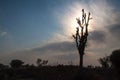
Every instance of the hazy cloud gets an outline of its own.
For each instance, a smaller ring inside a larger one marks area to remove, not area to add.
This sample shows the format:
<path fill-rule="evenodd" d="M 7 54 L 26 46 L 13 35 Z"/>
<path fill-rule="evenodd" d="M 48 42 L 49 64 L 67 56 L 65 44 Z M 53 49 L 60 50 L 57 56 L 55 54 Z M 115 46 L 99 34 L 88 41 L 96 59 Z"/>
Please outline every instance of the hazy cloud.
<path fill-rule="evenodd" d="M 109 26 L 108 31 L 109 29 L 109 32 L 112 36 L 113 38 L 120 39 L 120 24 L 117 24 Z"/>
<path fill-rule="evenodd" d="M 48 52 L 52 52 L 57 54 L 59 52 L 63 53 L 66 52 L 70 52 L 75 50 L 75 43 L 73 42 L 59 42 L 55 43 L 51 43 L 46 45 L 42 47 L 33 48 L 32 51 L 39 52 L 42 54 L 43 53 L 44 54 Z M 53 53 L 48 53 L 51 54 Z"/>
<path fill-rule="evenodd" d="M 35 63 L 35 62 L 37 59 L 38 58 L 46 59 L 49 60 L 49 64 L 57 63 L 57 62 L 61 64 L 69 64 L 70 60 L 71 62 L 72 60 L 73 64 L 78 64 L 79 62 L 79 56 L 76 46 L 75 42 L 69 42 L 65 41 L 65 42 L 52 43 L 47 45 L 35 48 L 32 48 L 28 50 L 19 51 L 12 53 L 8 55 L 7 54 L 7 58 L 12 59 L 21 59 L 27 63 L 31 63 L 29 64 Z M 86 66 L 89 62 L 90 61 L 92 62 L 89 64 L 93 64 L 98 62 L 93 59 L 96 59 L 96 55 L 93 55 L 93 53 L 89 52 L 86 51 L 85 58 L 86 56 L 85 60 L 85 64 Z M 95 58 L 92 58 L 93 57 Z"/>
<path fill-rule="evenodd" d="M 60 62 L 61 64 L 64 63 L 62 64 L 66 63 L 65 64 L 69 61 L 71 60 L 75 60 L 77 55 L 74 55 L 77 53 L 75 43 L 73 42 L 58 42 L 60 43 L 56 42 L 58 43 L 52 43 L 42 46 L 40 46 L 38 47 L 25 50 L 13 52 L 14 53 L 5 54 L 1 55 L 4 57 L 2 58 L 1 57 L 1 61 L 4 60 L 3 58 L 5 58 L 9 61 L 13 59 L 21 59 L 27 63 L 31 63 L 29 64 L 36 63 L 34 62 L 38 59 L 36 58 L 48 59 L 50 64 L 51 64 L 55 62 Z"/>
<path fill-rule="evenodd" d="M 106 33 L 103 31 L 93 31 L 88 34 L 90 34 L 88 39 L 93 41 L 99 44 L 99 43 L 103 43 L 105 41 L 106 37 Z"/>
<path fill-rule="evenodd" d="M 2 37 L 7 35 L 7 32 L 1 31 L 0 32 L 0 36 Z"/>

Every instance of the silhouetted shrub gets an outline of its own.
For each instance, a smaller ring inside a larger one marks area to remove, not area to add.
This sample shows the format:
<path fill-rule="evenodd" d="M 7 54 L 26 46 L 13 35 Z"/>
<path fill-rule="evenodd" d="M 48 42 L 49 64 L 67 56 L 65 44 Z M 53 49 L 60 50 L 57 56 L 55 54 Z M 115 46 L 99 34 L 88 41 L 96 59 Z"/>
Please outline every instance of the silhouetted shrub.
<path fill-rule="evenodd" d="M 111 66 L 109 56 L 105 56 L 105 57 L 98 59 L 99 63 L 101 64 L 103 68 L 109 68 Z"/>
<path fill-rule="evenodd" d="M 11 67 L 14 68 L 19 68 L 20 67 L 25 63 L 21 60 L 15 59 L 16 60 L 12 60 L 10 63 Z"/>

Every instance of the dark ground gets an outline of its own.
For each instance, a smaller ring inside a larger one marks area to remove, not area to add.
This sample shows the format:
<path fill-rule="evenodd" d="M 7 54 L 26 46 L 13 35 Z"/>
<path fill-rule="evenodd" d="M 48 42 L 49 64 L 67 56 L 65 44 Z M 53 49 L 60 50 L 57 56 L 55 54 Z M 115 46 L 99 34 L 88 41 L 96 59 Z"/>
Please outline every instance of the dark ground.
<path fill-rule="evenodd" d="M 0 80 L 114 80 L 116 78 L 115 71 L 113 69 L 109 68 L 99 68 L 101 67 L 92 68 L 90 67 L 81 69 L 81 70 L 77 67 L 79 66 L 66 66 L 61 65 L 57 66 L 49 66 L 33 67 L 29 67 L 13 68 L 8 68 L 0 69 Z"/>

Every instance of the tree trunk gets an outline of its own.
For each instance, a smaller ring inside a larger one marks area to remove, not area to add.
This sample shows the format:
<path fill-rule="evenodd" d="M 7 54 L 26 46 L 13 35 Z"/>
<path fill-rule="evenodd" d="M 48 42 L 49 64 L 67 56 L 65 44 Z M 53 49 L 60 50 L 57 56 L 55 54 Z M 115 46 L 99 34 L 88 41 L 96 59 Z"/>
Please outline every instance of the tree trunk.
<path fill-rule="evenodd" d="M 80 55 L 80 62 L 79 60 L 80 63 L 79 64 L 80 68 L 83 68 L 83 55 L 82 54 L 78 54 Z"/>

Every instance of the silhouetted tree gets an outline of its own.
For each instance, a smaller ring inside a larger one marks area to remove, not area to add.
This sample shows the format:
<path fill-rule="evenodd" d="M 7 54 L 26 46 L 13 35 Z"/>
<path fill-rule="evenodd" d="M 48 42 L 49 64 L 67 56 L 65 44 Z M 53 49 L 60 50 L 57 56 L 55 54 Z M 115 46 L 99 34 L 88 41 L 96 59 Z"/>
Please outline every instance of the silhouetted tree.
<path fill-rule="evenodd" d="M 47 64 L 48 62 L 48 60 L 43 60 L 39 58 L 38 58 L 36 62 L 37 65 L 39 66 L 43 66 Z"/>
<path fill-rule="evenodd" d="M 120 49 L 118 50 L 113 51 L 111 55 L 110 56 L 110 60 L 115 67 L 120 67 Z"/>
<path fill-rule="evenodd" d="M 15 59 L 11 61 L 10 64 L 12 68 L 19 68 L 20 67 L 25 63 L 21 60 Z"/>
<path fill-rule="evenodd" d="M 109 56 L 105 56 L 105 57 L 98 59 L 99 63 L 103 66 L 101 67 L 108 68 L 111 66 Z"/>
<path fill-rule="evenodd" d="M 84 9 L 82 9 L 82 20 L 78 19 L 79 18 L 76 19 L 78 24 L 79 24 L 79 27 L 75 28 L 78 30 L 76 30 L 76 34 L 74 35 L 73 36 L 76 42 L 76 46 L 78 50 L 80 58 L 80 63 L 79 64 L 82 69 L 83 65 L 83 57 L 84 53 L 87 40 L 88 34 L 88 30 L 89 20 L 93 18 L 90 18 L 90 12 L 88 13 L 88 17 L 84 11 Z M 79 29 L 81 29 L 81 32 L 79 32 Z"/>
<path fill-rule="evenodd" d="M 120 78 L 120 49 L 117 50 L 114 50 L 110 56 L 110 60 L 118 73 L 119 80 Z"/>

